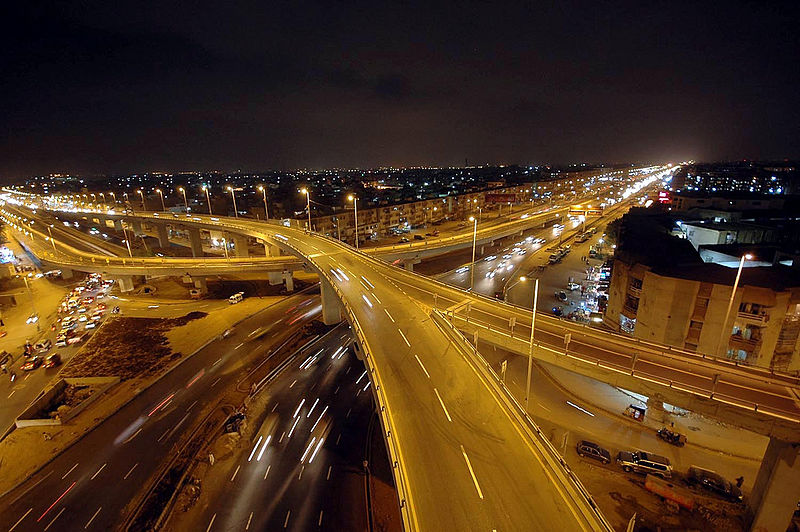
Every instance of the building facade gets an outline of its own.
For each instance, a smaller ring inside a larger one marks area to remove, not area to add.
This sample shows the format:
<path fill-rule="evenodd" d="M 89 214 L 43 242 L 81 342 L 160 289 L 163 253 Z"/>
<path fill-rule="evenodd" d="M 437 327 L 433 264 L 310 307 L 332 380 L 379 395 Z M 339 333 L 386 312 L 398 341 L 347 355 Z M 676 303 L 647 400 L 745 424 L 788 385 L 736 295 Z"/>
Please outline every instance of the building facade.
<path fill-rule="evenodd" d="M 745 363 L 785 371 L 800 371 L 800 271 L 783 266 L 745 268 L 726 321 L 725 317 L 731 297 L 736 270 L 712 264 L 694 265 L 658 272 L 641 263 L 630 263 L 617 259 L 614 264 L 605 317 L 607 324 L 636 337 L 710 355 L 723 356 Z"/>

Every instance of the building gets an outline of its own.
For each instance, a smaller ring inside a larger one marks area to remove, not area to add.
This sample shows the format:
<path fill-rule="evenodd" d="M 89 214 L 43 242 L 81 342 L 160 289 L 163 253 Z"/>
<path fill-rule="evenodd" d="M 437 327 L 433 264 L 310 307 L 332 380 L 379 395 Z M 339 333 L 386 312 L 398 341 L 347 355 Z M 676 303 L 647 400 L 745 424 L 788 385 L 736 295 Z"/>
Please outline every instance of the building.
<path fill-rule="evenodd" d="M 702 220 L 697 222 L 684 222 L 680 224 L 685 233 L 687 239 L 697 251 L 703 245 L 729 244 L 738 243 L 742 244 L 751 243 L 766 243 L 775 241 L 776 235 L 773 228 L 752 223 L 734 222 L 719 222 Z"/>
<path fill-rule="evenodd" d="M 737 269 L 710 263 L 703 263 L 687 241 L 656 232 L 642 241 L 640 232 L 635 240 L 619 246 L 614 262 L 605 317 L 605 322 L 618 330 L 640 338 L 710 355 L 721 356 L 743 363 L 787 371 L 800 371 L 800 270 L 781 264 L 744 268 L 729 313 L 728 311 Z"/>

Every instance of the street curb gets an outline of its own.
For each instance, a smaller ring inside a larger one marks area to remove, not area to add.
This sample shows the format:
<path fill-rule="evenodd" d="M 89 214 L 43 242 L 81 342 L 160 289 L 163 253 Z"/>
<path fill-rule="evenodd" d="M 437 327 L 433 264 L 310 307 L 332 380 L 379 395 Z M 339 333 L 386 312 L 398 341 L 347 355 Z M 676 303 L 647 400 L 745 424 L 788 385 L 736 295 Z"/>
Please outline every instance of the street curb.
<path fill-rule="evenodd" d="M 43 463 L 36 469 L 28 474 L 26 478 L 4 492 L 0 493 L 0 500 L 19 488 L 32 477 L 37 474 L 61 454 L 80 441 L 103 423 L 115 415 L 143 392 L 169 374 L 183 363 L 216 340 L 223 338 L 222 334 L 211 338 L 198 348 L 191 353 L 185 356 L 160 376 L 134 394 L 101 421 L 85 432 L 81 436 L 70 443 Z M 269 305 L 260 309 L 251 315 L 243 318 L 233 323 L 231 328 L 259 313 L 281 302 L 277 301 Z M 296 295 L 304 292 L 301 291 L 291 295 Z M 307 290 L 316 285 L 313 285 L 303 290 Z"/>
<path fill-rule="evenodd" d="M 579 401 L 601 411 L 606 415 L 615 419 L 623 421 L 631 426 L 651 431 L 655 434 L 657 430 L 635 421 L 625 416 L 601 406 L 577 395 L 558 381 L 552 374 L 539 363 L 534 360 L 534 363 L 541 373 L 561 392 L 574 400 Z M 762 459 L 722 451 L 717 449 L 688 441 L 686 445 L 738 459 L 759 462 Z"/>

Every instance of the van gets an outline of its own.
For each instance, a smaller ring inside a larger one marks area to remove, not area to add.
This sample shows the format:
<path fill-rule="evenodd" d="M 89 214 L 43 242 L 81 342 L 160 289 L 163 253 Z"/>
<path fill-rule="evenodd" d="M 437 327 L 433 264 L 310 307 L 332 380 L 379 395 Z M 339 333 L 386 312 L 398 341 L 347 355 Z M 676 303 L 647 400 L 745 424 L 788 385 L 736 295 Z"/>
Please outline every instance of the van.
<path fill-rule="evenodd" d="M 626 472 L 632 472 L 650 474 L 666 479 L 671 479 L 672 467 L 668 458 L 643 451 L 622 451 L 618 453 L 616 461 L 622 468 Z"/>
<path fill-rule="evenodd" d="M 229 297 L 229 300 L 228 298 L 230 304 L 235 304 L 243 301 L 243 292 L 238 292 Z"/>

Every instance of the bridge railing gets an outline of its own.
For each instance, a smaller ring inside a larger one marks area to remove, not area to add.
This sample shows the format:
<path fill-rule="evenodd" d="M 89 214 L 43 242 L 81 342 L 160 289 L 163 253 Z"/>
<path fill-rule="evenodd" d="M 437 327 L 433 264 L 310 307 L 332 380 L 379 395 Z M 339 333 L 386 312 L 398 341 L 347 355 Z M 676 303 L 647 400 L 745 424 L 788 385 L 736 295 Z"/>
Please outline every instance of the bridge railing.
<path fill-rule="evenodd" d="M 476 346 L 470 343 L 452 323 L 442 313 L 435 309 L 431 309 L 429 315 L 443 333 L 450 337 L 473 362 L 473 366 L 483 375 L 485 381 L 494 389 L 497 396 L 503 399 L 506 406 L 511 410 L 512 416 L 523 430 L 528 440 L 541 454 L 550 469 L 562 483 L 573 495 L 573 499 L 584 518 L 589 522 L 593 530 L 614 531 L 613 526 L 607 521 L 589 492 L 539 427 L 513 395 L 491 366 L 479 352 Z"/>

